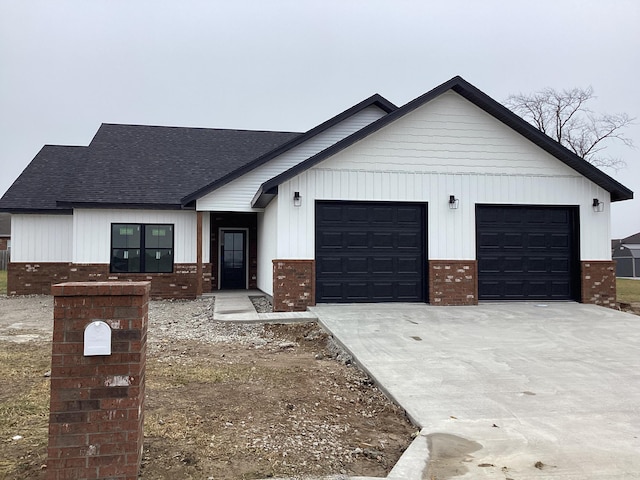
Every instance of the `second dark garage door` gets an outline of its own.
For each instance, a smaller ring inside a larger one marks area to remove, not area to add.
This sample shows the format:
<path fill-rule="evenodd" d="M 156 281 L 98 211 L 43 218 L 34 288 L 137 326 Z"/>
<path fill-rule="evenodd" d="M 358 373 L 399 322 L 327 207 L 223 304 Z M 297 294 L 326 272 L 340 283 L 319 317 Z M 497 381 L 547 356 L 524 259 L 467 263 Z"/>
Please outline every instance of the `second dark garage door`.
<path fill-rule="evenodd" d="M 316 205 L 316 233 L 315 237 L 316 279 L 316 301 L 333 303 L 348 302 L 425 302 L 425 206 L 420 204 L 363 202 L 340 202 L 318 201 Z"/>
<path fill-rule="evenodd" d="M 480 300 L 576 300 L 579 292 L 579 255 L 577 221 L 577 210 L 571 207 L 517 206 L 477 206 L 476 211 L 478 278 L 478 295 Z"/>

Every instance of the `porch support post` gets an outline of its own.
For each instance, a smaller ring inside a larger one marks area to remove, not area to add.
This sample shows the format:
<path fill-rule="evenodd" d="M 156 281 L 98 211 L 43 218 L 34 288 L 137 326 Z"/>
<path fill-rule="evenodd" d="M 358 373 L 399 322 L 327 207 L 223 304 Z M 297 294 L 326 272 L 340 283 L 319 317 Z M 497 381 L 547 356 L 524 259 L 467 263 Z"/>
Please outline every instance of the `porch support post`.
<path fill-rule="evenodd" d="M 197 268 L 196 270 L 197 274 L 196 293 L 197 296 L 201 296 L 203 293 L 203 270 L 202 247 L 203 247 L 202 240 L 202 229 L 203 215 L 201 211 L 197 211 L 197 242 L 196 240 L 197 247 L 196 263 Z"/>

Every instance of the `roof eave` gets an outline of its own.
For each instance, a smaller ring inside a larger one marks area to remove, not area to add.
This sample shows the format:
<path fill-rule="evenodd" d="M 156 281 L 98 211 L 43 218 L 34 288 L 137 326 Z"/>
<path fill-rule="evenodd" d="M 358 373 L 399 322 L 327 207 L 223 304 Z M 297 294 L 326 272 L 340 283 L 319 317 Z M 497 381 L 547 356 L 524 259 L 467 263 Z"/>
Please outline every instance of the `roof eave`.
<path fill-rule="evenodd" d="M 73 214 L 73 210 L 68 208 L 9 208 L 0 208 L 0 212 L 4 212 L 12 214 L 39 214 L 62 215 L 68 215 Z"/>
<path fill-rule="evenodd" d="M 59 207 L 72 209 L 76 208 L 81 209 L 135 209 L 158 210 L 191 210 L 195 208 L 185 208 L 182 204 L 164 203 L 147 203 L 103 202 L 90 202 L 68 201 L 57 201 L 56 203 Z"/>
<path fill-rule="evenodd" d="M 264 189 L 264 183 L 254 196 L 251 203 L 252 208 L 266 208 L 271 201 L 278 195 L 278 186 L 274 187 L 267 190 Z"/>

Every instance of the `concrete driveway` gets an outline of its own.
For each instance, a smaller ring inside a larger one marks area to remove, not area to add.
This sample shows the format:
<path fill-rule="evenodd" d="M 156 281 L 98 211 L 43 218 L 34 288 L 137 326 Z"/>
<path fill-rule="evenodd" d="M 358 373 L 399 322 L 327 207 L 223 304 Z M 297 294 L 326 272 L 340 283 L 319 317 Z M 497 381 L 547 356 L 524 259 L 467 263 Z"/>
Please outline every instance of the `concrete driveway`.
<path fill-rule="evenodd" d="M 435 307 L 418 304 L 321 305 L 311 309 L 323 324 L 390 396 L 400 404 L 427 436 L 429 449 L 429 471 L 422 474 L 425 480 L 449 478 L 516 480 L 550 478 L 567 480 L 640 478 L 640 317 L 596 306 L 573 303 L 499 303 L 468 307 Z"/>

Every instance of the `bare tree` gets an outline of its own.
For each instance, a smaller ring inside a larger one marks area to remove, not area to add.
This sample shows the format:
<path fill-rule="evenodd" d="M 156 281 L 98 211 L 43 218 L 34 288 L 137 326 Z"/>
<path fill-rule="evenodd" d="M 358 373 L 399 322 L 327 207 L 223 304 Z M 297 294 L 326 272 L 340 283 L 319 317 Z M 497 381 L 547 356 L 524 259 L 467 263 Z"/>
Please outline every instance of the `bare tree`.
<path fill-rule="evenodd" d="M 596 114 L 585 105 L 595 97 L 592 87 L 586 89 L 576 88 L 560 91 L 550 88 L 529 94 L 510 95 L 505 102 L 505 105 L 531 123 L 544 133 L 553 138 L 585 160 L 599 167 L 621 168 L 626 164 L 622 159 L 603 155 L 603 152 L 611 142 L 618 141 L 629 147 L 633 147 L 633 141 L 624 135 L 624 131 L 635 119 L 626 114 Z"/>

